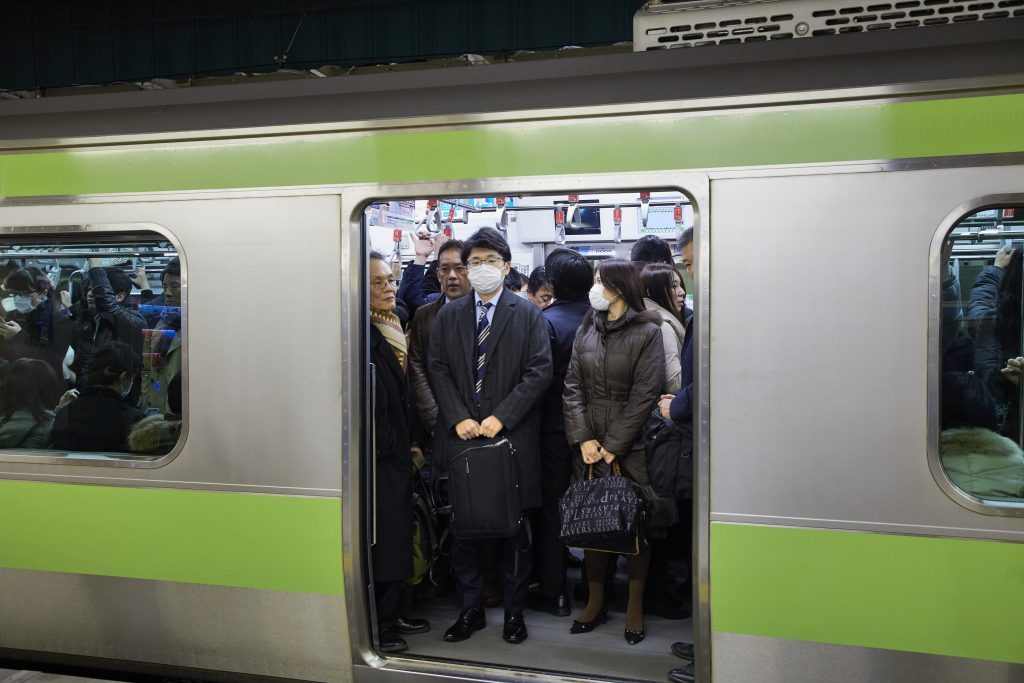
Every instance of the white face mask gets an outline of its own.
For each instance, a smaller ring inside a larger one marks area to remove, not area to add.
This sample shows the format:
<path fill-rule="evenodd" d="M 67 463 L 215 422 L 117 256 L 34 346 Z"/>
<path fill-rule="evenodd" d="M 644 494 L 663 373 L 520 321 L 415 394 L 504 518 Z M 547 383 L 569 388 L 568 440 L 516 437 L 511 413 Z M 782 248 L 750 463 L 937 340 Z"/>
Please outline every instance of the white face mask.
<path fill-rule="evenodd" d="M 611 303 L 619 297 L 617 296 L 610 300 L 604 297 L 605 289 L 602 283 L 595 283 L 589 292 L 590 303 L 595 310 L 602 311 L 607 311 Z"/>
<path fill-rule="evenodd" d="M 502 272 L 498 267 L 485 264 L 481 264 L 468 269 L 468 278 L 473 289 L 477 292 L 485 295 L 490 294 L 498 290 L 502 285 L 504 281 L 504 276 Z"/>
<path fill-rule="evenodd" d="M 18 312 L 25 314 L 29 313 L 36 308 L 36 304 L 32 303 L 32 295 L 13 295 L 13 305 Z"/>

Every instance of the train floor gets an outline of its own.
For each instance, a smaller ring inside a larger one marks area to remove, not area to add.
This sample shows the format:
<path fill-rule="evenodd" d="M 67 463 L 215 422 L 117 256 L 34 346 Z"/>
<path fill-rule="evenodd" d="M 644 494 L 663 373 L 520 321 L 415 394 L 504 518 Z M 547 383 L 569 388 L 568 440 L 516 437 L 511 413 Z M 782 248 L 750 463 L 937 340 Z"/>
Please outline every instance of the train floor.
<path fill-rule="evenodd" d="M 629 645 L 624 638 L 626 598 L 624 567 L 622 562 L 617 580 L 618 589 L 607 621 L 590 633 L 573 635 L 568 632 L 574 616 L 582 612 L 582 604 L 572 600 L 573 615 L 565 617 L 557 617 L 544 612 L 527 609 L 524 614 L 530 638 L 518 645 L 507 644 L 502 640 L 503 608 L 487 608 L 487 627 L 462 643 L 445 643 L 443 633 L 458 618 L 461 604 L 453 591 L 424 603 L 414 605 L 409 616 L 429 619 L 432 627 L 429 633 L 405 636 L 410 648 L 406 654 L 445 660 L 513 668 L 562 672 L 619 680 L 664 681 L 668 670 L 685 664 L 670 653 L 672 642 L 683 640 L 692 642 L 692 619 L 670 620 L 651 615 L 645 615 L 646 639 L 635 645 Z M 579 570 L 569 570 L 569 587 L 574 586 L 579 578 Z"/>

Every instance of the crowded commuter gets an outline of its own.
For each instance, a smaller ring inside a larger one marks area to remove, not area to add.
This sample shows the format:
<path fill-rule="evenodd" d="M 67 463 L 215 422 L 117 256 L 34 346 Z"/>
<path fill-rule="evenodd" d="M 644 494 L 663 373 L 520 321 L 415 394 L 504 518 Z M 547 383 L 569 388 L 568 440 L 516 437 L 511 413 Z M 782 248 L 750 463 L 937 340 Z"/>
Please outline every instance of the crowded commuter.
<path fill-rule="evenodd" d="M 413 240 L 414 246 L 414 260 L 406 266 L 402 274 L 397 296 L 397 301 L 403 304 L 408 313 L 407 320 L 412 321 L 418 308 L 439 298 L 425 291 L 425 279 L 429 273 L 428 259 L 432 253 L 436 252 L 439 260 L 441 249 L 448 239 L 445 235 L 440 234 L 433 238 L 423 235 L 415 235 Z M 436 268 L 432 268 L 434 272 L 436 278 Z"/>
<path fill-rule="evenodd" d="M 593 270 L 589 262 L 576 251 L 558 247 L 547 257 L 544 267 L 545 276 L 555 299 L 543 309 L 552 356 L 552 379 L 544 398 L 542 410 L 540 452 L 542 504 L 535 517 L 534 534 L 535 563 L 540 585 L 540 597 L 530 603 L 531 608 L 561 616 L 568 616 L 571 611 L 567 594 L 565 549 L 559 538 L 560 527 L 559 502 L 570 482 L 573 452 L 566 439 L 562 400 L 563 386 L 577 332 L 583 319 L 591 310 L 588 294 L 593 284 Z"/>
<path fill-rule="evenodd" d="M 407 341 L 399 320 L 393 312 L 397 297 L 391 269 L 383 255 L 373 251 L 370 255 L 370 356 L 375 369 L 375 474 L 374 519 L 377 531 L 377 542 L 372 548 L 374 590 L 378 620 L 380 650 L 390 653 L 404 651 L 408 646 L 402 635 L 426 632 L 430 627 L 426 620 L 404 618 L 399 613 L 402 584 L 413 576 L 412 555 L 413 531 L 412 508 L 412 487 L 415 423 L 409 397 Z"/>
<path fill-rule="evenodd" d="M 685 291 L 682 286 L 681 277 L 674 267 L 659 263 L 646 265 L 641 272 L 641 281 L 645 295 L 644 302 L 646 309 L 658 313 L 661 318 L 666 371 L 664 394 L 674 393 L 681 388 L 681 364 L 680 357 L 685 337 L 685 330 L 682 320 L 682 316 L 685 310 Z"/>
<path fill-rule="evenodd" d="M 657 404 L 664 382 L 665 370 L 660 315 L 644 309 L 641 285 L 637 270 L 630 262 L 612 258 L 599 264 L 594 285 L 589 294 L 594 311 L 585 317 L 577 334 L 565 381 L 563 399 L 567 441 L 580 451 L 573 463 L 574 479 L 584 478 L 592 467 L 593 476 L 602 476 L 615 461 L 623 474 L 640 487 L 650 486 L 641 429 Z M 584 559 L 589 585 L 589 595 L 586 608 L 573 623 L 570 633 L 585 633 L 593 630 L 605 617 L 608 607 L 604 599 L 604 581 L 610 553 L 585 549 Z M 624 636 L 629 645 L 644 639 L 643 596 L 650 551 L 643 540 L 638 554 L 627 556 L 629 595 Z"/>
<path fill-rule="evenodd" d="M 75 356 L 71 369 L 79 379 L 79 387 L 84 388 L 84 375 L 95 349 L 109 342 L 118 341 L 127 344 L 138 357 L 140 369 L 143 350 L 143 330 L 146 325 L 145 319 L 130 303 L 129 297 L 132 287 L 132 280 L 118 268 L 99 268 L 99 259 L 90 259 L 90 268 L 87 273 L 88 287 L 86 294 L 86 307 L 76 313 L 75 340 Z"/>
<path fill-rule="evenodd" d="M 53 447 L 60 450 L 79 451 L 124 452 L 127 448 L 127 438 L 132 426 L 143 417 L 145 413 L 126 402 L 139 370 L 137 356 L 129 346 L 122 342 L 111 342 L 96 349 L 86 371 L 86 387 L 75 400 L 58 410 L 54 420 L 51 439 Z"/>
<path fill-rule="evenodd" d="M 128 438 L 128 445 L 131 452 L 146 455 L 164 455 L 170 452 L 178 441 L 182 428 L 182 383 L 180 374 L 174 376 L 169 383 L 167 392 L 169 413 L 148 415 L 133 426 Z"/>
<path fill-rule="evenodd" d="M 546 308 L 551 303 L 553 296 L 551 283 L 546 274 L 544 266 L 538 266 L 531 272 L 527 282 L 526 290 L 527 292 L 527 299 L 542 309 Z"/>
<path fill-rule="evenodd" d="M 502 286 L 511 269 L 511 252 L 505 239 L 494 228 L 483 228 L 467 239 L 461 256 L 474 292 L 440 308 L 429 341 L 428 365 L 439 410 L 437 449 L 441 455 L 454 440 L 505 437 L 514 447 L 520 506 L 523 511 L 541 506 L 540 473 L 540 403 L 551 377 L 551 351 L 541 311 Z M 487 545 L 501 545 L 504 576 L 504 641 L 514 644 L 523 642 L 528 635 L 523 613 L 531 564 L 529 517 L 520 520 L 517 535 L 492 541 L 455 538 L 452 561 L 463 612 L 443 636 L 449 643 L 465 640 L 487 625 L 483 605 L 481 568 Z"/>
<path fill-rule="evenodd" d="M 16 268 L 4 279 L 4 290 L 13 300 L 14 310 L 7 314 L 5 320 L 0 312 L 0 357 L 9 362 L 22 358 L 34 358 L 46 362 L 60 378 L 64 375 L 63 364 L 72 340 L 72 323 L 63 311 L 60 297 L 47 277 L 38 268 Z"/>
<path fill-rule="evenodd" d="M 438 411 L 427 366 L 427 358 L 431 328 L 440 308 L 450 302 L 460 298 L 470 291 L 468 276 L 461 257 L 463 242 L 456 240 L 447 240 L 438 247 L 436 274 L 444 295 L 422 306 L 416 311 L 409 329 L 409 370 L 417 412 L 423 431 L 431 436 L 434 432 Z"/>
<path fill-rule="evenodd" d="M 0 448 L 42 449 L 48 447 L 56 409 L 74 398 L 75 394 L 69 391 L 65 396 L 64 388 L 58 377 L 46 362 L 31 358 L 21 358 L 0 368 Z"/>
<path fill-rule="evenodd" d="M 178 258 L 173 258 L 161 274 L 163 293 L 149 302 L 144 308 L 149 313 L 145 332 L 142 376 L 141 407 L 145 409 L 154 409 L 162 413 L 171 412 L 167 397 L 167 386 L 172 378 L 182 372 L 181 270 Z"/>
<path fill-rule="evenodd" d="M 515 268 L 510 268 L 504 280 L 504 285 L 506 289 L 510 290 L 522 298 L 526 299 L 527 278 Z"/>
<path fill-rule="evenodd" d="M 999 421 L 998 408 L 981 379 L 972 373 L 944 373 L 942 380 L 942 430 L 940 436 L 940 455 L 943 466 L 951 481 L 965 492 L 984 499 L 1019 501 L 1024 499 L 1024 452 L 1016 442 L 997 433 Z"/>
<path fill-rule="evenodd" d="M 641 268 L 646 264 L 657 263 L 673 266 L 674 264 L 670 245 L 667 241 L 654 235 L 645 235 L 636 241 L 630 249 L 630 261 Z"/>

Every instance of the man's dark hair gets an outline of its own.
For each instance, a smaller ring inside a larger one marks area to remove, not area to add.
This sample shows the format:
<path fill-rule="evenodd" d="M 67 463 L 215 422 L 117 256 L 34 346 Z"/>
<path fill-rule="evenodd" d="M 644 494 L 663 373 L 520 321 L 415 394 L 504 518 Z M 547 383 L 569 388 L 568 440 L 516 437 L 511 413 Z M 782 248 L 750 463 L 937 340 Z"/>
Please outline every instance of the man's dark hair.
<path fill-rule="evenodd" d="M 109 342 L 96 349 L 86 369 L 88 386 L 110 386 L 123 373 L 127 373 L 131 376 L 135 376 L 138 372 L 141 360 L 131 347 L 122 342 Z"/>
<path fill-rule="evenodd" d="M 592 265 L 579 252 L 565 248 L 557 248 L 546 257 L 544 269 L 548 280 L 552 285 L 553 293 L 556 300 L 576 300 L 585 298 L 593 285 L 594 275 Z"/>
<path fill-rule="evenodd" d="M 622 259 L 609 259 L 598 263 L 598 269 L 603 285 L 622 297 L 628 306 L 636 311 L 641 311 L 645 310 L 643 299 L 642 287 L 637 269 L 633 263 Z"/>
<path fill-rule="evenodd" d="M 437 259 L 440 260 L 441 256 L 449 250 L 456 249 L 459 251 L 460 258 L 465 245 L 461 240 L 451 239 L 445 242 L 437 251 Z M 462 261 L 465 261 L 464 257 Z"/>
<path fill-rule="evenodd" d="M 387 259 L 381 252 L 374 250 L 369 253 L 369 258 L 372 260 L 377 260 L 382 261 L 388 263 Z"/>
<path fill-rule="evenodd" d="M 497 230 L 493 228 L 486 227 L 480 229 L 464 242 L 462 253 L 462 260 L 464 264 L 468 262 L 469 256 L 473 248 L 479 248 L 492 250 L 496 252 L 507 262 L 511 262 L 511 252 L 507 242 Z"/>
<path fill-rule="evenodd" d="M 165 276 L 176 276 L 180 278 L 181 272 L 180 261 L 178 257 L 173 257 L 167 264 L 161 274 L 161 282 L 164 282 Z"/>
<path fill-rule="evenodd" d="M 630 253 L 630 260 L 635 263 L 643 264 L 652 263 L 663 263 L 667 265 L 673 265 L 673 260 L 670 246 L 668 242 L 654 235 L 647 235 L 640 238 L 632 247 Z"/>
<path fill-rule="evenodd" d="M 543 287 L 550 282 L 546 274 L 544 265 L 535 267 L 530 274 L 527 284 L 527 291 L 531 294 L 535 294 Z"/>
<path fill-rule="evenodd" d="M 131 292 L 133 284 L 129 277 L 120 269 L 112 267 L 104 268 L 107 275 L 108 280 L 110 284 L 111 290 L 114 295 L 122 293 L 127 297 Z"/>
<path fill-rule="evenodd" d="M 504 282 L 504 286 L 509 289 L 516 292 L 520 292 L 525 284 L 527 284 L 527 279 L 515 268 L 510 268 L 509 272 L 506 276 Z"/>
<path fill-rule="evenodd" d="M 684 230 L 679 236 L 678 241 L 678 245 L 680 252 L 688 245 L 692 243 L 694 239 L 694 232 L 692 226 Z"/>
<path fill-rule="evenodd" d="M 45 277 L 37 268 L 31 267 L 23 267 L 10 272 L 4 281 L 4 288 L 9 291 L 24 292 L 42 292 L 48 290 L 49 281 Z"/>

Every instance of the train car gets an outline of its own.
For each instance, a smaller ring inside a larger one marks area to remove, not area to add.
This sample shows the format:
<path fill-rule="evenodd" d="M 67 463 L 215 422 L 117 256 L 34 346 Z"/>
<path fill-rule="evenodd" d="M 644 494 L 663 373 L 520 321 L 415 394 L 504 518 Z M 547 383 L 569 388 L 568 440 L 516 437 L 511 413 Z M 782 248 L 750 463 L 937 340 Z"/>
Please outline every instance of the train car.
<path fill-rule="evenodd" d="M 1024 681 L 1024 648 L 1013 617 L 1024 611 L 1024 500 L 971 490 L 943 457 L 945 360 L 946 283 L 958 267 L 965 312 L 974 273 L 1024 236 L 1015 225 L 1024 204 L 1024 20 L 1017 0 L 977 3 L 918 0 L 857 8 L 838 3 L 654 3 L 638 17 L 637 52 L 477 67 L 4 102 L 0 112 L 0 265 L 38 268 L 69 301 L 95 264 L 142 270 L 160 304 L 146 320 L 144 386 L 110 383 L 156 413 L 180 417 L 178 438 L 147 454 L 77 447 L 0 449 L 0 657 L 28 666 L 71 665 L 129 676 L 150 674 L 204 680 L 403 681 L 658 681 L 676 664 L 666 644 L 694 636 L 698 681 Z M 555 244 L 586 246 L 595 258 L 622 252 L 648 225 L 645 203 L 661 197 L 673 212 L 664 236 L 687 224 L 695 229 L 694 303 L 697 392 L 692 621 L 651 621 L 649 640 L 631 649 L 611 632 L 582 643 L 565 635 L 568 621 L 528 616 L 532 638 L 516 648 L 501 642 L 493 626 L 462 646 L 442 643 L 445 611 L 426 607 L 435 629 L 410 639 L 410 651 L 387 656 L 375 648 L 367 554 L 373 541 L 367 253 L 372 243 L 391 244 L 385 206 L 415 225 L 429 200 L 457 200 L 474 220 L 501 222 L 495 197 L 543 209 L 544 222 L 506 221 L 518 266 L 533 268 Z M 560 234 L 555 213 L 574 199 L 627 206 L 622 234 L 579 218 L 580 235 Z M 689 33 L 802 23 L 807 27 L 734 46 L 732 37 L 691 38 Z M 169 366 L 180 378 L 181 406 L 168 409 Z M 1005 427 L 1020 404 L 1011 394 L 1001 412 Z M 878 16 L 903 13 L 914 29 Z M 842 26 L 887 25 L 847 35 Z"/>

